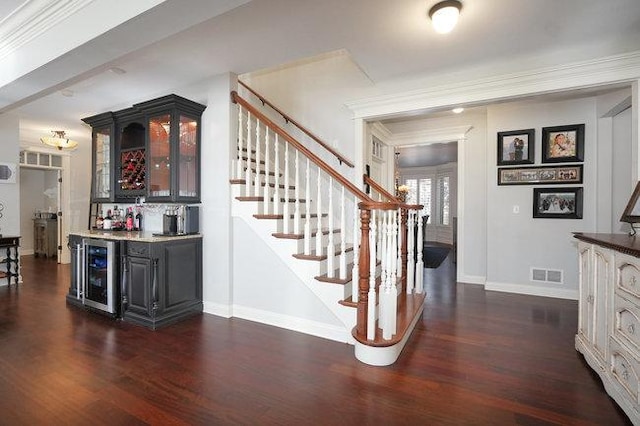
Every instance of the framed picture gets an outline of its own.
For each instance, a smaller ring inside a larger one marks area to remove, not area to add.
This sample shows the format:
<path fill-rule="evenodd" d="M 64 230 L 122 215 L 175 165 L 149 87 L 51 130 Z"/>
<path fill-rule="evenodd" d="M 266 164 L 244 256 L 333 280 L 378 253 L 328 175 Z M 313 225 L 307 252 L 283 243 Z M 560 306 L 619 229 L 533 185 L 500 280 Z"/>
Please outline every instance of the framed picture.
<path fill-rule="evenodd" d="M 530 167 L 510 168 L 498 168 L 498 185 L 519 185 L 542 184 L 581 184 L 583 181 L 583 164 L 578 165 Z"/>
<path fill-rule="evenodd" d="M 563 162 L 580 162 L 584 161 L 584 136 L 585 124 L 577 124 L 571 125 L 551 127 L 546 127 L 542 129 L 542 163 Z"/>
<path fill-rule="evenodd" d="M 620 219 L 621 222 L 634 223 L 640 222 L 640 180 L 636 185 L 634 190 L 624 210 Z"/>
<path fill-rule="evenodd" d="M 498 132 L 497 145 L 498 165 L 507 165 L 530 164 L 534 164 L 534 147 L 535 143 L 534 134 L 534 129 L 521 130 L 502 132 Z"/>
<path fill-rule="evenodd" d="M 582 219 L 582 199 L 583 187 L 569 187 L 567 188 L 534 188 L 533 203 L 533 218 L 539 218 Z"/>

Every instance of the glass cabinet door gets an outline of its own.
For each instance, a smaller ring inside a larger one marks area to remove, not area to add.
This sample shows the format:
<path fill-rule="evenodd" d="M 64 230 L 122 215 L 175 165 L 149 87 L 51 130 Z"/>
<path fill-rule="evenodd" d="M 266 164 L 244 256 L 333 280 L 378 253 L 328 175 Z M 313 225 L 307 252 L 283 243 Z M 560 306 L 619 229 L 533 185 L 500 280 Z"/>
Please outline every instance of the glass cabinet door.
<path fill-rule="evenodd" d="M 179 163 L 178 168 L 179 173 L 178 180 L 178 197 L 198 197 L 199 168 L 198 149 L 198 123 L 196 119 L 184 115 L 180 115 L 179 128 L 179 152 L 178 159 Z"/>
<path fill-rule="evenodd" d="M 147 157 L 147 176 L 148 194 L 152 197 L 170 197 L 171 183 L 171 157 L 170 152 L 171 130 L 171 114 L 169 113 L 151 117 L 149 121 L 149 141 Z"/>
<path fill-rule="evenodd" d="M 94 199 L 109 199 L 111 192 L 111 152 L 112 146 L 110 126 L 105 128 L 96 129 L 94 133 L 94 150 L 95 154 L 94 175 Z"/>

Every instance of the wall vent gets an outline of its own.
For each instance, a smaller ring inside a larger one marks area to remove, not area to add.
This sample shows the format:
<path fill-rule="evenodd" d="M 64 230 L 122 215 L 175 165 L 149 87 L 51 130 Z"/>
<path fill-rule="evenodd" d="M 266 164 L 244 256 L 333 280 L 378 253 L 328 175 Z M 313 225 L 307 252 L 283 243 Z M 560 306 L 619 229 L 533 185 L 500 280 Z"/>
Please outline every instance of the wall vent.
<path fill-rule="evenodd" d="M 561 270 L 546 269 L 542 268 L 532 267 L 530 272 L 530 277 L 531 281 L 548 283 L 561 284 L 563 283 L 563 271 Z"/>

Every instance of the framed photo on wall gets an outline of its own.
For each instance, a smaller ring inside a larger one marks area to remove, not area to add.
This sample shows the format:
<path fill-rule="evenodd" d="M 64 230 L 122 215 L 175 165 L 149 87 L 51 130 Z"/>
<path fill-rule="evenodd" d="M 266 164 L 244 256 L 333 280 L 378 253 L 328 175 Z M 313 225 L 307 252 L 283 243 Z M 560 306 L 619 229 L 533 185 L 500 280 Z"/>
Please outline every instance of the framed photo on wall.
<path fill-rule="evenodd" d="M 569 184 L 581 184 L 583 181 L 583 164 L 577 164 L 575 165 L 561 165 L 533 167 L 522 167 L 498 168 L 498 185 L 512 185 Z"/>
<path fill-rule="evenodd" d="M 585 124 L 576 124 L 570 125 L 551 127 L 544 127 L 542 130 L 542 163 L 567 162 L 580 162 L 584 161 L 584 136 Z"/>
<path fill-rule="evenodd" d="M 564 188 L 534 188 L 533 203 L 533 218 L 539 218 L 579 219 L 582 219 L 582 199 L 583 187 L 566 187 Z"/>
<path fill-rule="evenodd" d="M 498 132 L 497 137 L 497 147 L 498 165 L 507 165 L 530 164 L 534 164 L 534 151 L 535 141 L 534 137 L 535 129 L 526 129 L 524 130 L 509 131 L 503 132 Z"/>

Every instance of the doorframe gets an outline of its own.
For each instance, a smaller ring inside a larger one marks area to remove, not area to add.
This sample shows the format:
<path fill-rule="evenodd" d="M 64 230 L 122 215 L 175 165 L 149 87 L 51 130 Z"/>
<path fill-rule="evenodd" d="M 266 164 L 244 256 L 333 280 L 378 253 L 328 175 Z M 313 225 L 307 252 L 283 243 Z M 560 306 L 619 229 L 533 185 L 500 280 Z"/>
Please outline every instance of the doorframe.
<path fill-rule="evenodd" d="M 22 162 L 22 156 L 19 164 L 19 168 L 58 171 L 57 175 L 58 211 L 56 212 L 58 216 L 57 225 L 58 242 L 57 259 L 57 263 L 70 263 L 70 252 L 66 244 L 63 243 L 63 237 L 69 234 L 69 221 L 67 217 L 71 211 L 70 200 L 70 185 L 68 184 L 70 180 L 70 153 L 62 151 L 30 146 L 20 146 L 20 152 L 61 156 L 61 167 L 36 164 L 27 164 Z"/>

